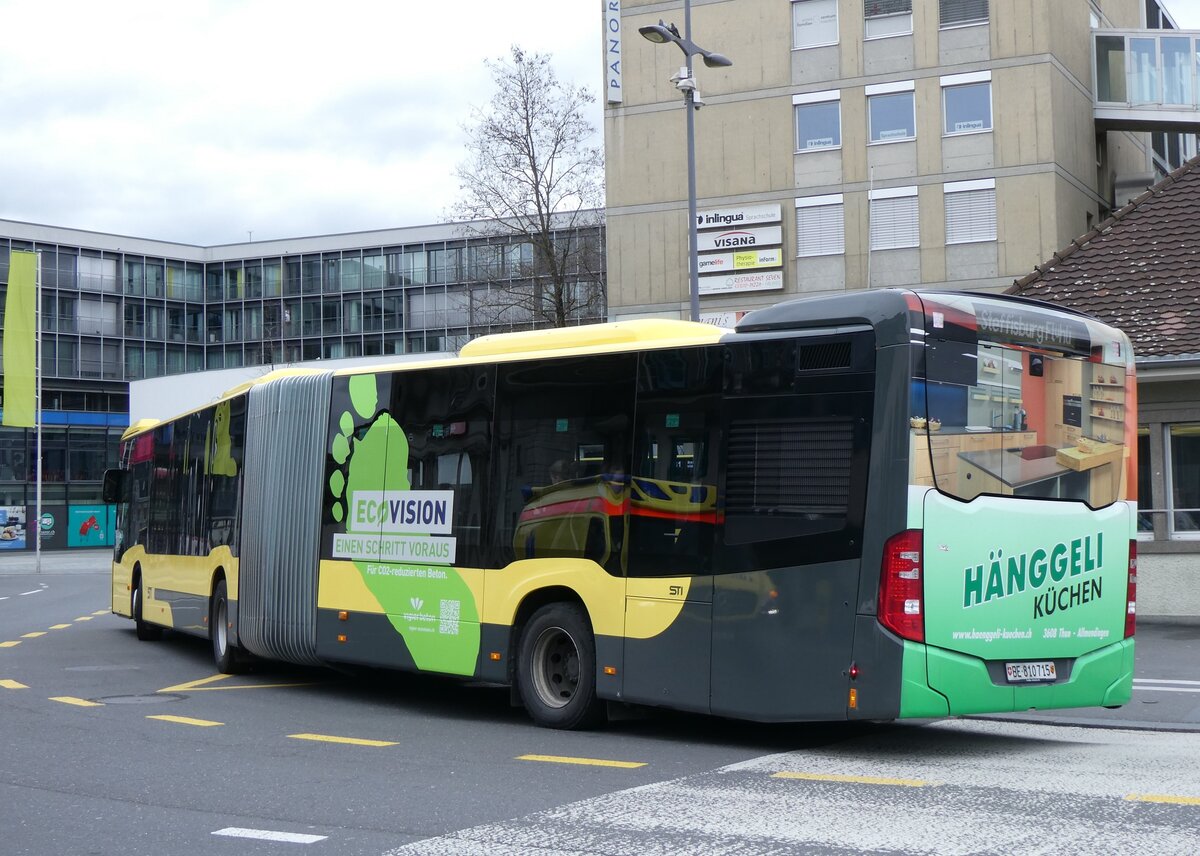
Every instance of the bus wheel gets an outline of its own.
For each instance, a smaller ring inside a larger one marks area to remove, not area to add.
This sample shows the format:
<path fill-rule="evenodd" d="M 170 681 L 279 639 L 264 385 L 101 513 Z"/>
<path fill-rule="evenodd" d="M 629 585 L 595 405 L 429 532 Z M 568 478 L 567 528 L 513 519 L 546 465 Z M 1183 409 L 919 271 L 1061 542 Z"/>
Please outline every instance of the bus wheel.
<path fill-rule="evenodd" d="M 521 636 L 517 678 L 520 696 L 532 719 L 540 726 L 563 729 L 578 729 L 597 725 L 603 720 L 604 703 L 597 698 L 595 683 L 596 656 L 594 639 L 586 615 L 577 604 L 558 603 L 541 607 L 530 619 Z"/>
<path fill-rule="evenodd" d="M 131 612 L 135 625 L 136 638 L 143 641 L 153 641 L 162 638 L 162 629 L 144 621 L 142 616 L 143 596 L 143 585 L 140 576 L 136 585 L 132 590 L 131 599 Z"/>
<path fill-rule="evenodd" d="M 219 672 L 226 674 L 234 674 L 237 669 L 237 653 L 229 638 L 228 627 L 228 602 L 226 581 L 222 579 L 218 583 L 214 591 L 210 605 L 209 626 L 215 664 Z"/>

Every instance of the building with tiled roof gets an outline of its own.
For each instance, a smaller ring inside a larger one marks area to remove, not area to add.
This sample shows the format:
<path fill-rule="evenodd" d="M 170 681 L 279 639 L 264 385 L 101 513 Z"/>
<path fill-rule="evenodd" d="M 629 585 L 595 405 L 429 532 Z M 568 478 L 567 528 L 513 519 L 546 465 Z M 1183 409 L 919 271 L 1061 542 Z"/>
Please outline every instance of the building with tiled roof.
<path fill-rule="evenodd" d="M 1009 288 L 1009 293 L 1047 301 L 1089 313 L 1127 332 L 1133 343 L 1138 373 L 1138 481 L 1140 569 L 1143 582 L 1139 611 L 1159 615 L 1200 615 L 1200 488 L 1200 157 L 1190 160 Z"/>

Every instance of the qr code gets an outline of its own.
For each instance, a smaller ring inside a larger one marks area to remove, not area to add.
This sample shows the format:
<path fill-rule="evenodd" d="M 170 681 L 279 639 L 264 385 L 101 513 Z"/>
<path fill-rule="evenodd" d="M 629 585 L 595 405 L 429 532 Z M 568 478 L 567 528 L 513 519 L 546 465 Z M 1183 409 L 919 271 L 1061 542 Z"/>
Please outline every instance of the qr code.
<path fill-rule="evenodd" d="M 456 600 L 440 600 L 440 617 L 439 632 L 442 634 L 457 635 L 459 630 L 460 601 Z"/>

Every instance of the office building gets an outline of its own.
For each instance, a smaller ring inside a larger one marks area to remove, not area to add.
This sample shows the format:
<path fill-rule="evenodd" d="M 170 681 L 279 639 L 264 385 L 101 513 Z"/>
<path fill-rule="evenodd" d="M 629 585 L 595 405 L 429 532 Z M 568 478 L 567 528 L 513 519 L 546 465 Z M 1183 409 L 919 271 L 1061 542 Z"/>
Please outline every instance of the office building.
<path fill-rule="evenodd" d="M 706 105 L 695 113 L 700 304 L 703 316 L 729 322 L 743 311 L 807 293 L 885 286 L 1003 289 L 1197 152 L 1197 34 L 1179 32 L 1156 0 L 791 0 L 691 0 L 692 42 L 732 59 L 730 67 L 708 67 L 696 55 L 692 80 Z M 681 78 L 684 55 L 675 44 L 642 39 L 638 29 L 659 23 L 685 27 L 684 3 L 623 0 L 605 4 L 608 62 L 605 121 L 610 313 L 615 318 L 648 315 L 687 316 L 689 304 L 686 138 Z"/>
<path fill-rule="evenodd" d="M 30 250 L 40 253 L 40 332 L 43 385 L 43 507 L 51 516 L 44 547 L 88 546 L 112 540 L 100 497 L 102 471 L 116 462 L 117 440 L 129 421 L 129 382 L 214 369 L 295 364 L 309 361 L 455 350 L 480 334 L 543 326 L 548 281 L 529 243 L 497 234 L 485 224 L 445 224 L 208 247 L 0 220 L 0 289 L 6 290 L 10 250 Z M 568 256 L 566 324 L 604 320 L 604 228 L 600 212 L 556 233 L 556 246 Z M 34 430 L 0 428 L 0 551 L 32 547 L 24 529 L 32 520 L 35 501 Z"/>

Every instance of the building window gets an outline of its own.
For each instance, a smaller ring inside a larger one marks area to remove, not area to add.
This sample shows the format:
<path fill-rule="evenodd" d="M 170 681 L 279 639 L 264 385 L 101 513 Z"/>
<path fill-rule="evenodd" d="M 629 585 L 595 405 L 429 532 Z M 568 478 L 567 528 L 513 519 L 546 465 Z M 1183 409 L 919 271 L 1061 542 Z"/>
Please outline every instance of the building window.
<path fill-rule="evenodd" d="M 1153 515 L 1149 508 L 1152 504 L 1153 472 L 1151 465 L 1151 453 L 1150 430 L 1148 426 L 1139 425 L 1137 431 L 1137 491 L 1138 509 L 1137 528 L 1139 539 L 1153 539 Z"/>
<path fill-rule="evenodd" d="M 940 26 L 944 28 L 969 24 L 985 23 L 989 20 L 988 0 L 939 0 Z"/>
<path fill-rule="evenodd" d="M 873 191 L 870 196 L 869 220 L 870 250 L 878 250 L 919 247 L 918 199 L 916 186 Z"/>
<path fill-rule="evenodd" d="M 807 94 L 793 96 L 796 128 L 796 151 L 802 152 L 820 149 L 838 148 L 841 144 L 840 121 L 840 91 Z"/>
<path fill-rule="evenodd" d="M 979 180 L 944 184 L 946 245 L 996 240 L 996 203 L 994 179 Z"/>
<path fill-rule="evenodd" d="M 792 9 L 794 40 L 794 48 L 802 48 L 835 45 L 839 42 L 838 28 L 837 0 L 793 0 Z"/>
<path fill-rule="evenodd" d="M 864 39 L 912 34 L 912 0 L 864 0 Z"/>
<path fill-rule="evenodd" d="M 1200 538 L 1200 423 L 1169 425 L 1166 449 L 1166 495 L 1168 503 L 1168 530 L 1172 539 L 1189 539 Z"/>
<path fill-rule="evenodd" d="M 797 255 L 803 257 L 844 254 L 845 248 L 844 207 L 842 194 L 829 195 L 796 199 L 795 203 L 796 209 Z"/>
<path fill-rule="evenodd" d="M 870 133 L 870 142 L 891 142 L 915 139 L 915 129 L 914 85 L 912 81 L 898 83 L 880 84 L 866 87 Z"/>
<path fill-rule="evenodd" d="M 944 133 L 948 135 L 984 132 L 992 130 L 992 116 L 990 71 L 942 77 Z"/>
<path fill-rule="evenodd" d="M 77 260 L 79 288 L 84 290 L 114 292 L 118 290 L 116 268 L 116 259 L 91 257 L 80 255 Z"/>

